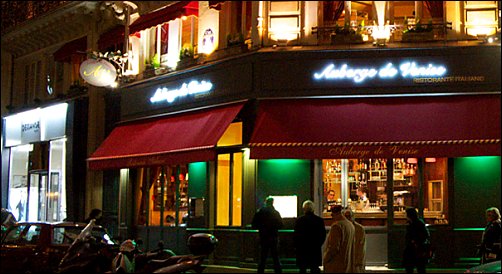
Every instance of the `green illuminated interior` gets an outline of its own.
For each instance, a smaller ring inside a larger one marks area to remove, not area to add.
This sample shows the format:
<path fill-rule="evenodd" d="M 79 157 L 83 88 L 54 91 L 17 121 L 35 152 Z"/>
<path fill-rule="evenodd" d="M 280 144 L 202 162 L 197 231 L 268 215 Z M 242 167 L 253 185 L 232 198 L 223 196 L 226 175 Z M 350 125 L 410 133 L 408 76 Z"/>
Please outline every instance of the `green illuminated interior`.
<path fill-rule="evenodd" d="M 189 172 L 189 187 L 188 189 L 189 197 L 206 197 L 207 173 L 207 166 L 206 162 L 196 162 L 194 163 L 190 163 L 188 168 Z"/>
<path fill-rule="evenodd" d="M 485 210 L 490 207 L 496 207 L 500 208 L 501 204 L 501 161 L 499 156 L 486 156 L 482 157 L 466 157 L 454 159 L 454 178 L 455 216 L 455 227 L 464 228 L 475 228 L 484 227 L 486 222 L 485 217 Z"/>
<path fill-rule="evenodd" d="M 305 199 L 312 199 L 310 191 L 311 171 L 311 163 L 309 160 L 289 159 L 273 159 L 271 160 L 260 160 L 258 163 L 258 176 L 256 189 L 257 193 L 258 207 L 262 206 L 264 199 L 269 195 L 297 195 L 299 206 Z"/>

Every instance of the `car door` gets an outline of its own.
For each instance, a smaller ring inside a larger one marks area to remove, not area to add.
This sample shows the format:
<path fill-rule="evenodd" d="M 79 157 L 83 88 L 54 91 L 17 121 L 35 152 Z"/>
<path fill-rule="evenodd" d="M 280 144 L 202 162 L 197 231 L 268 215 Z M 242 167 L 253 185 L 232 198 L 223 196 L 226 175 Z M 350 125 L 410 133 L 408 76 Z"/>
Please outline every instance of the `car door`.
<path fill-rule="evenodd" d="M 41 226 L 26 224 L 20 224 L 12 227 L 8 231 L 4 238 L 1 248 L 1 260 L 2 270 L 8 273 L 23 273 L 29 271 L 33 271 L 33 262 L 37 260 L 36 255 L 38 255 L 41 230 Z"/>

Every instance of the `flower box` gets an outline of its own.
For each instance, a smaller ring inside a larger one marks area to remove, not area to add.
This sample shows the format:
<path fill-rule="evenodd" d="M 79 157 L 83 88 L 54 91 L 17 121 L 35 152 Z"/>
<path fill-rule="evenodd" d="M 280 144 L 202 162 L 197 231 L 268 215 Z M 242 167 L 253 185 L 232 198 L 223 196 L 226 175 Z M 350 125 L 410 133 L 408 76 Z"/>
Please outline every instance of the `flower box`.
<path fill-rule="evenodd" d="M 427 31 L 429 32 L 406 32 L 402 34 L 402 42 L 417 42 L 432 41 L 436 40 L 434 38 L 434 33 L 431 31 Z"/>
<path fill-rule="evenodd" d="M 349 34 L 337 33 L 338 34 L 331 35 L 331 43 L 332 45 L 343 44 L 357 44 L 364 43 L 362 36 L 363 35 L 350 33 Z"/>

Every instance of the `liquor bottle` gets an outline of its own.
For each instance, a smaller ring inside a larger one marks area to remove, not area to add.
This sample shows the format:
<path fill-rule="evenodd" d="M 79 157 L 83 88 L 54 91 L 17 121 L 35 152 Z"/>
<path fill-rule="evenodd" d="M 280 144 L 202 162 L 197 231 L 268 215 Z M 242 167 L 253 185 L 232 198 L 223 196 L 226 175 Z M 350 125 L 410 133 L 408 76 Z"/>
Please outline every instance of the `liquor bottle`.
<path fill-rule="evenodd" d="M 375 162 L 375 170 L 380 170 L 380 161 L 377 159 Z"/>

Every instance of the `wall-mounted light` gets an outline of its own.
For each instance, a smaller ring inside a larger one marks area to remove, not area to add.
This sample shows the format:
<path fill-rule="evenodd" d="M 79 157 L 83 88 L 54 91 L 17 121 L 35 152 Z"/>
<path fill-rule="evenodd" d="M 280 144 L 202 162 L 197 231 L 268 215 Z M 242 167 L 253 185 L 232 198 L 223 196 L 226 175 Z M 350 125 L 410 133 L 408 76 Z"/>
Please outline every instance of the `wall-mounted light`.
<path fill-rule="evenodd" d="M 425 158 L 425 162 L 429 163 L 433 163 L 436 162 L 436 158 Z"/>
<path fill-rule="evenodd" d="M 410 164 L 417 164 L 418 162 L 417 158 L 407 158 L 407 163 Z"/>

